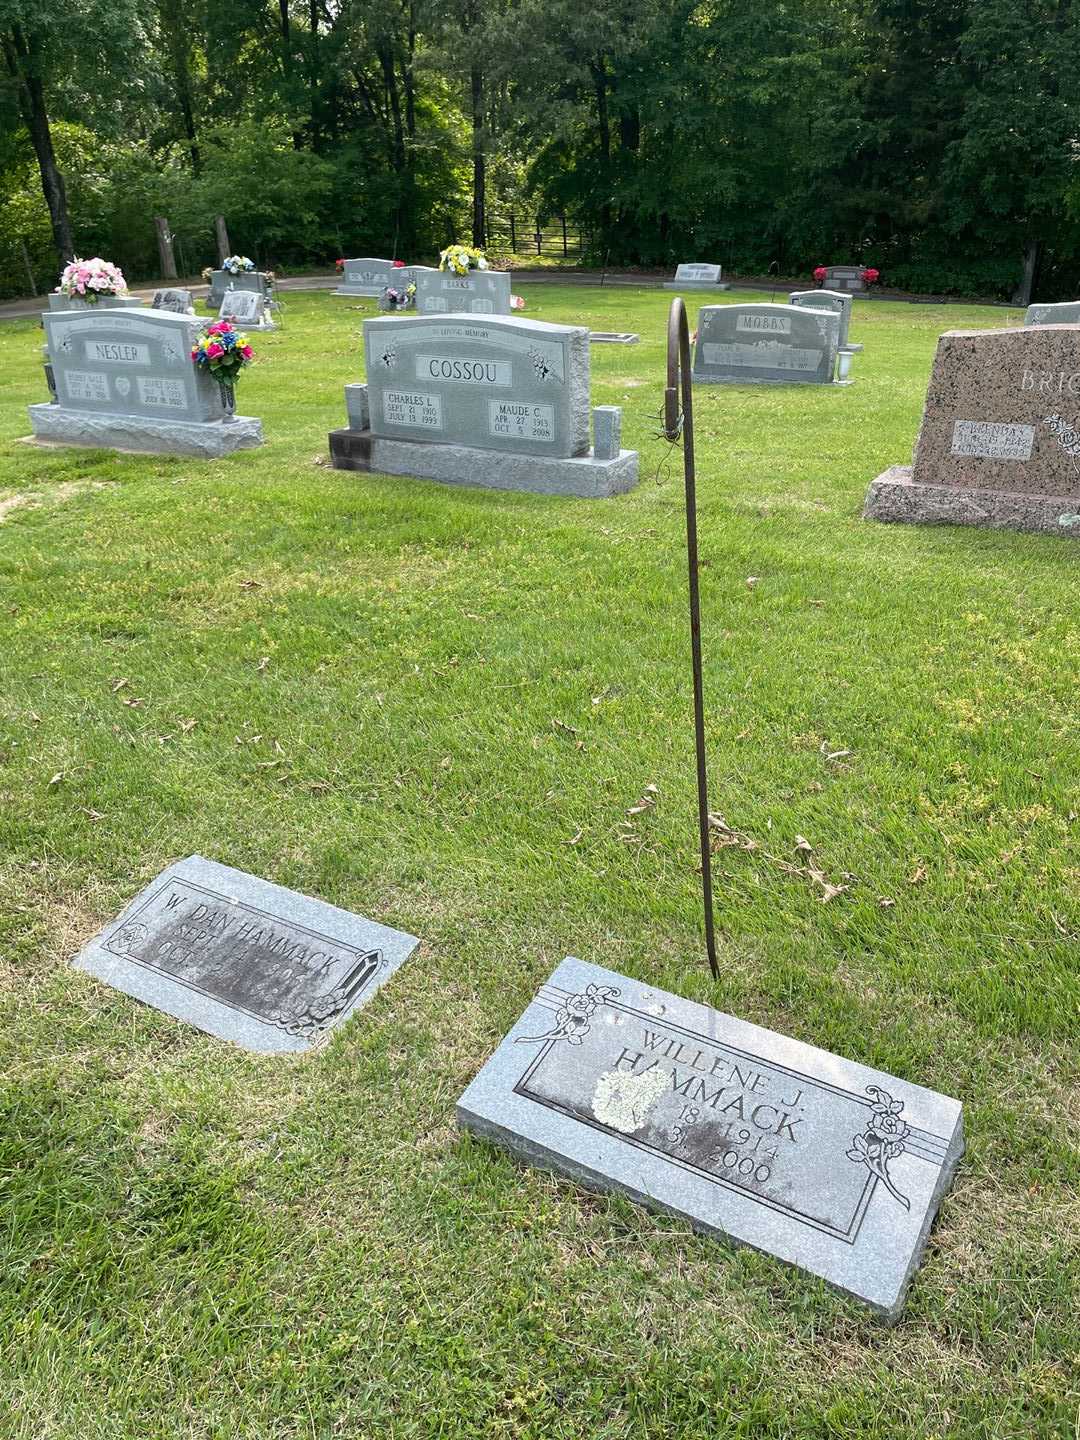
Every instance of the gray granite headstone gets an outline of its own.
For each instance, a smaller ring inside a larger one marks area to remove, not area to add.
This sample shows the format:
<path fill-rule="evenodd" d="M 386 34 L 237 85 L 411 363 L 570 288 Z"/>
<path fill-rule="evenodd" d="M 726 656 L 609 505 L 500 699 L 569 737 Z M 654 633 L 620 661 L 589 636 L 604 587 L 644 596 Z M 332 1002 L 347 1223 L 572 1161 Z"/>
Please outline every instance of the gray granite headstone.
<path fill-rule="evenodd" d="M 151 309 L 162 310 L 178 314 L 191 315 L 195 313 L 193 297 L 189 290 L 177 288 L 163 288 L 155 291 L 151 304 Z"/>
<path fill-rule="evenodd" d="M 559 966 L 458 1101 L 458 1123 L 509 1148 L 525 1161 L 564 1173 L 593 1189 L 614 1190 L 686 1218 L 694 1227 L 777 1256 L 868 1304 L 887 1319 L 895 1320 L 964 1147 L 961 1104 L 948 1097 L 570 957 Z"/>
<path fill-rule="evenodd" d="M 599 459 L 611 459 L 617 457 L 621 449 L 621 436 L 622 408 L 617 406 L 597 406 L 593 408 L 594 455 Z"/>
<path fill-rule="evenodd" d="M 866 290 L 866 284 L 862 277 L 862 266 L 828 266 L 826 270 L 825 284 L 828 289 L 846 292 L 862 292 Z"/>
<path fill-rule="evenodd" d="M 613 344 L 626 345 L 639 343 L 640 336 L 632 332 L 590 332 L 589 339 L 591 344 Z"/>
<path fill-rule="evenodd" d="M 215 311 L 219 308 L 225 293 L 228 289 L 253 291 L 262 296 L 264 300 L 268 297 L 269 287 L 266 273 L 256 270 L 233 273 L 222 269 L 215 269 L 212 274 L 207 301 L 209 308 Z"/>
<path fill-rule="evenodd" d="M 395 266 L 392 260 L 367 257 L 345 260 L 339 284 L 333 294 L 379 298 L 388 285 L 406 287 L 414 278 L 412 269 L 407 266 Z"/>
<path fill-rule="evenodd" d="M 191 348 L 206 324 L 195 317 L 146 308 L 98 308 L 77 312 L 46 313 L 43 317 L 58 403 L 29 407 L 35 436 L 43 440 L 168 453 L 221 454 L 261 443 L 261 422 L 246 416 L 227 421 L 218 384 L 191 362 Z"/>
<path fill-rule="evenodd" d="M 231 288 L 226 290 L 219 308 L 219 319 L 232 321 L 241 325 L 257 326 L 262 322 L 265 305 L 264 296 L 257 291 Z"/>
<path fill-rule="evenodd" d="M 1032 327 L 1066 324 L 1075 325 L 1080 324 L 1080 301 L 1055 303 L 1035 304 L 1028 307 L 1025 314 L 1024 327 Z"/>
<path fill-rule="evenodd" d="M 722 269 L 719 264 L 692 262 L 678 264 L 674 281 L 665 282 L 664 289 L 725 289 L 729 287 L 721 284 Z"/>
<path fill-rule="evenodd" d="M 839 341 L 839 348 L 856 348 L 861 350 L 863 346 L 849 347 L 849 328 L 853 302 L 851 294 L 816 289 L 807 291 L 791 292 L 789 296 L 789 302 L 797 307 L 831 311 L 837 314 L 840 320 Z"/>
<path fill-rule="evenodd" d="M 696 383 L 773 383 L 834 384 L 839 343 L 839 315 L 829 312 L 771 303 L 750 303 L 730 305 L 703 306 L 699 313 L 697 341 L 694 348 L 693 379 Z"/>
<path fill-rule="evenodd" d="M 141 298 L 132 295 L 112 296 L 102 296 L 91 302 L 78 297 L 69 297 L 57 292 L 51 292 L 48 297 L 49 310 L 53 312 L 72 311 L 96 311 L 100 309 L 119 309 L 144 308 L 144 303 Z"/>
<path fill-rule="evenodd" d="M 166 869 L 79 953 L 73 964 L 119 990 L 214 1035 L 261 1054 L 308 1050 L 371 999 L 420 943 L 415 937 L 194 854 Z"/>
<path fill-rule="evenodd" d="M 507 272 L 472 270 L 464 277 L 448 271 L 417 268 L 414 272 L 416 288 L 415 307 L 419 314 L 466 313 L 492 315 L 510 315 L 511 277 Z"/>

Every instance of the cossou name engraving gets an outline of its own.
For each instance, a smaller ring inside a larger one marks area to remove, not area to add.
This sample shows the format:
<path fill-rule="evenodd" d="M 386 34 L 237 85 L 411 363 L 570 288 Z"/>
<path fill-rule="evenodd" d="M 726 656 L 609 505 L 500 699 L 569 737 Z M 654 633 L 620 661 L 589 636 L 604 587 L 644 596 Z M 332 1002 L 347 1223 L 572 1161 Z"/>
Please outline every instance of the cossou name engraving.
<path fill-rule="evenodd" d="M 415 362 L 417 379 L 436 380 L 488 386 L 509 387 L 512 383 L 512 365 L 509 361 L 486 360 L 468 357 L 417 355 Z"/>

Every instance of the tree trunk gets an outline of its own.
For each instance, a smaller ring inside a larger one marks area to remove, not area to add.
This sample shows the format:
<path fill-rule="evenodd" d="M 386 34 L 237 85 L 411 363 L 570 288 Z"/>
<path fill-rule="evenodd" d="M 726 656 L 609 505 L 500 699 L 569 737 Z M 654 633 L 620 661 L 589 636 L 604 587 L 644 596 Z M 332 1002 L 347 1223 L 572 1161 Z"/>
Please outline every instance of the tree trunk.
<path fill-rule="evenodd" d="M 218 214 L 215 218 L 215 230 L 217 243 L 219 267 L 227 256 L 231 254 L 229 237 L 224 216 Z"/>
<path fill-rule="evenodd" d="M 174 280 L 178 278 L 173 249 L 173 240 L 167 219 L 158 215 L 154 219 L 156 231 L 162 279 Z"/>
<path fill-rule="evenodd" d="M 611 227 L 610 182 L 611 135 L 608 105 L 608 77 L 605 58 L 602 54 L 588 66 L 593 80 L 597 114 L 598 147 L 600 152 L 602 196 L 599 208 L 600 227 L 606 246 Z"/>
<path fill-rule="evenodd" d="M 1011 301 L 1014 305 L 1026 307 L 1030 304 L 1040 255 L 1041 246 L 1039 240 L 1030 240 L 1026 246 L 1023 258 L 1021 279 Z"/>
<path fill-rule="evenodd" d="M 56 161 L 42 82 L 32 64 L 30 48 L 20 26 L 14 25 L 2 36 L 7 67 L 16 86 L 20 111 L 29 133 L 39 168 L 43 192 L 49 211 L 53 238 L 62 269 L 74 256 L 74 244 L 64 181 Z"/>
<path fill-rule="evenodd" d="M 484 151 L 484 75 L 479 65 L 474 63 L 471 69 L 471 85 L 473 188 L 472 237 L 474 247 L 483 247 L 486 243 L 486 159 Z"/>

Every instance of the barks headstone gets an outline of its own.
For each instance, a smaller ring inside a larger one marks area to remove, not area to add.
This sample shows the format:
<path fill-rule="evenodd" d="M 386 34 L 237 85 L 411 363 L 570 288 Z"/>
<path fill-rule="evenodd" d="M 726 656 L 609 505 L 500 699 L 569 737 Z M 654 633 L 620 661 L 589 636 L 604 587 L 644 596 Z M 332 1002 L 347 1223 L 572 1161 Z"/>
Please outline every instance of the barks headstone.
<path fill-rule="evenodd" d="M 1024 326 L 1029 327 L 1064 324 L 1076 325 L 1080 324 L 1080 301 L 1058 303 L 1034 304 L 1028 307 L 1025 313 Z"/>
<path fill-rule="evenodd" d="M 592 1189 L 622 1192 L 648 1206 L 676 1213 L 698 1229 L 779 1257 L 864 1302 L 890 1321 L 896 1318 L 963 1149 L 962 1108 L 956 1100 L 570 957 L 559 966 L 458 1101 L 458 1124 L 511 1150 L 522 1159 L 569 1176 Z"/>
<path fill-rule="evenodd" d="M 489 270 L 472 269 L 465 277 L 449 271 L 416 267 L 413 273 L 416 286 L 415 307 L 419 314 L 465 313 L 492 315 L 509 315 L 511 311 L 511 278 L 508 273 Z"/>
<path fill-rule="evenodd" d="M 218 384 L 191 362 L 191 347 L 206 323 L 193 317 L 147 308 L 94 310 L 44 315 L 46 346 L 53 370 L 57 401 L 28 407 L 35 439 L 48 442 L 161 453 L 217 456 L 262 444 L 261 421 L 250 417 L 227 418 Z"/>
<path fill-rule="evenodd" d="M 404 287 L 414 280 L 413 268 L 406 266 L 395 266 L 392 260 L 373 258 L 345 259 L 338 287 L 333 291 L 334 295 L 379 298 L 388 285 Z"/>
<path fill-rule="evenodd" d="M 420 943 L 415 937 L 194 854 L 166 869 L 81 951 L 72 964 L 119 990 L 214 1035 L 261 1054 L 309 1050 L 374 996 Z"/>
<path fill-rule="evenodd" d="M 664 282 L 664 288 L 670 290 L 728 290 L 730 286 L 721 283 L 722 267 L 718 264 L 693 262 L 678 264 L 674 280 Z"/>
<path fill-rule="evenodd" d="M 862 274 L 863 266 L 826 266 L 825 288 L 839 291 L 857 293 L 865 291 L 867 287 Z"/>
<path fill-rule="evenodd" d="M 789 303 L 798 307 L 821 310 L 828 310 L 837 314 L 840 320 L 839 339 L 839 349 L 860 353 L 863 349 L 862 344 L 852 344 L 849 340 L 849 329 L 853 302 L 851 294 L 816 289 L 806 291 L 790 292 Z"/>
<path fill-rule="evenodd" d="M 939 340 L 912 466 L 893 466 L 870 484 L 864 511 L 868 519 L 914 523 L 945 523 L 1046 532 L 1080 537 L 1080 333 L 1075 326 L 1060 325 L 980 331 L 947 331 Z"/>
<path fill-rule="evenodd" d="M 176 288 L 167 288 L 155 290 L 150 308 L 178 314 L 189 315 L 195 315 L 194 299 L 190 290 Z"/>
<path fill-rule="evenodd" d="M 417 316 L 364 320 L 366 387 L 346 386 L 350 428 L 333 432 L 328 439 L 334 467 L 437 479 L 449 483 L 592 497 L 607 496 L 633 487 L 638 477 L 638 453 L 622 449 L 613 455 L 596 454 L 589 445 L 590 372 L 588 330 L 516 317 L 447 316 L 440 318 Z M 605 438 L 611 435 L 611 420 L 603 420 Z"/>
<path fill-rule="evenodd" d="M 694 383 L 792 383 L 825 385 L 850 383 L 844 377 L 836 381 L 839 340 L 839 316 L 832 312 L 771 303 L 751 303 L 730 305 L 703 306 L 699 313 L 697 339 L 694 350 L 693 375 Z"/>

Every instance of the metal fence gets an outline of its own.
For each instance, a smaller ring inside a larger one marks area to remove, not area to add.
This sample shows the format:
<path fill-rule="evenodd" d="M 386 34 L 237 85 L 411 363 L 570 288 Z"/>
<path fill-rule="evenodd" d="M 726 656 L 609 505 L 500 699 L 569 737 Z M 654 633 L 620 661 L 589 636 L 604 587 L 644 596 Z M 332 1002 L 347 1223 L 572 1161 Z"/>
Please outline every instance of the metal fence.
<path fill-rule="evenodd" d="M 488 227 L 487 244 L 493 249 L 502 249 L 514 254 L 561 258 L 579 257 L 583 252 L 585 237 L 578 223 L 565 215 L 549 217 L 544 221 L 538 216 L 530 216 L 511 210 L 505 214 L 491 217 Z"/>

